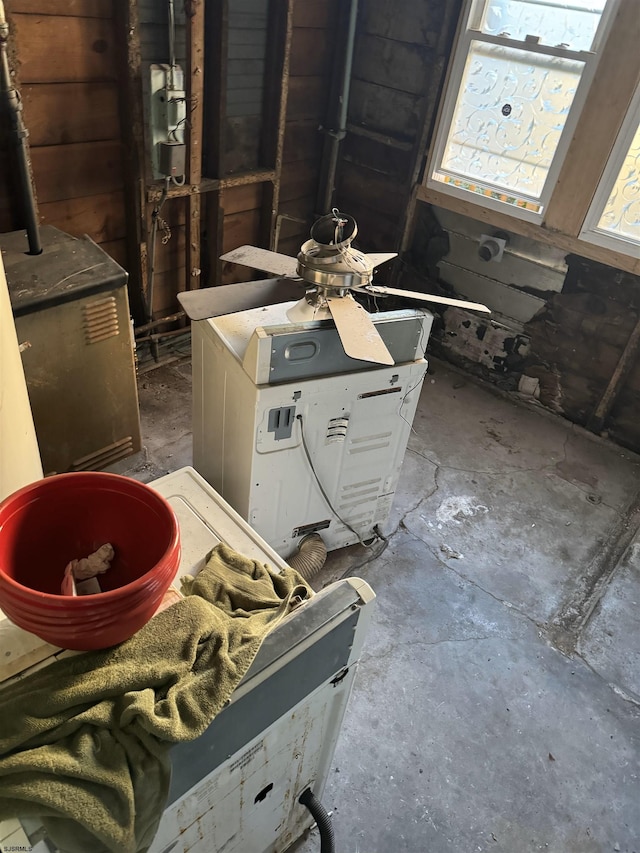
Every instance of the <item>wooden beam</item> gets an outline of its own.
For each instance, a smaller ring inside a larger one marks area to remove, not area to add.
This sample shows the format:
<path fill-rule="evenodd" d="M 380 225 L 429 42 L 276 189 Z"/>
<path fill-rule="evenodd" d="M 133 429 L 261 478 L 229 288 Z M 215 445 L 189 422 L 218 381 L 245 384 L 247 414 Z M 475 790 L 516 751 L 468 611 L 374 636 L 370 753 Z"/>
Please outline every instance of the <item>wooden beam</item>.
<path fill-rule="evenodd" d="M 640 11 L 638 0 L 622 0 L 614 17 L 609 35 L 601 56 L 597 71 L 552 195 L 545 217 L 545 227 L 577 237 L 581 229 L 619 130 L 623 122 L 636 88 L 640 82 Z"/>
<path fill-rule="evenodd" d="M 268 74 L 265 87 L 263 106 L 263 136 L 261 155 L 262 162 L 274 170 L 273 180 L 266 185 L 263 200 L 261 227 L 262 244 L 272 249 L 274 245 L 275 225 L 279 206 L 280 184 L 282 167 L 290 72 L 294 0 L 275 0 L 271 7 L 267 37 L 268 51 L 267 62 Z"/>
<path fill-rule="evenodd" d="M 53 16 L 112 18 L 114 11 L 114 0 L 12 0 L 11 6 L 14 13 L 22 13 Z"/>
<path fill-rule="evenodd" d="M 366 127 L 347 123 L 347 132 L 352 135 L 362 137 L 379 143 L 383 145 L 407 152 L 413 151 L 413 143 L 407 140 L 402 140 L 392 136 L 374 131 Z"/>
<path fill-rule="evenodd" d="M 589 259 L 594 260 L 633 274 L 640 274 L 640 260 L 619 252 L 601 247 L 537 224 L 515 218 L 509 214 L 487 208 L 464 199 L 460 199 L 443 192 L 420 185 L 417 191 L 418 200 L 459 213 L 504 231 L 515 233 L 547 245 L 554 246 L 569 253 L 573 253 Z"/>
<path fill-rule="evenodd" d="M 207 84 L 206 96 L 207 100 L 204 106 L 204 138 L 206 142 L 203 152 L 203 168 L 205 176 L 209 179 L 221 179 L 225 173 L 225 135 L 228 39 L 228 0 L 208 0 L 205 13 L 205 26 L 207 34 L 207 45 L 204 59 Z"/>
<path fill-rule="evenodd" d="M 125 179 L 125 194 L 130 282 L 129 289 L 135 319 L 140 322 L 146 319 L 146 295 L 148 283 L 148 253 L 147 249 L 148 223 L 145 194 L 147 160 L 144 141 L 144 120 L 140 31 L 137 0 L 128 0 L 128 2 L 114 4 L 121 60 L 121 76 L 123 96 L 120 101 L 123 136 L 123 159 Z"/>
<path fill-rule="evenodd" d="M 624 385 L 625 380 L 635 361 L 636 356 L 640 347 L 640 318 L 631 333 L 624 350 L 598 405 L 588 420 L 587 425 L 588 429 L 597 433 L 601 431 L 610 412 L 618 396 Z"/>
<path fill-rule="evenodd" d="M 204 199 L 206 219 L 206 228 L 208 237 L 209 249 L 205 262 L 206 264 L 207 286 L 222 284 L 223 268 L 223 263 L 220 259 L 223 244 L 224 228 L 223 191 L 209 192 Z"/>
<path fill-rule="evenodd" d="M 202 178 L 198 186 L 188 182 L 183 186 L 171 186 L 166 198 L 178 198 L 196 194 L 204 194 L 232 187 L 272 181 L 275 179 L 275 169 L 265 169 L 231 175 L 218 179 Z M 162 194 L 162 187 L 159 183 L 147 188 L 147 199 L 148 203 L 154 203 L 160 199 Z"/>
<path fill-rule="evenodd" d="M 187 89 L 186 93 L 188 109 L 187 135 L 188 169 L 187 181 L 193 188 L 200 185 L 202 174 L 203 101 L 204 89 L 204 52 L 205 0 L 192 0 L 186 7 L 187 41 Z M 201 280 L 201 202 L 199 193 L 189 193 L 187 200 L 186 237 L 186 286 L 188 290 L 198 288 Z"/>

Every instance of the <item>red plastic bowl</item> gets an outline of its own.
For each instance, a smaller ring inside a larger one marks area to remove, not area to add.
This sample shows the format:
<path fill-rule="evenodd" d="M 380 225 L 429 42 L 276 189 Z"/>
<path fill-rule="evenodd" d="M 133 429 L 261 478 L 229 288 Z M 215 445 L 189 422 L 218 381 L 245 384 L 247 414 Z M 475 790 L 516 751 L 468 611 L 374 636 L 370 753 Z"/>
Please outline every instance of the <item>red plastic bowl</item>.
<path fill-rule="evenodd" d="M 56 646 L 77 650 L 107 648 L 128 639 L 153 616 L 178 569 L 180 558 L 180 539 L 177 519 L 168 502 L 152 488 L 133 479 L 108 473 L 83 472 L 58 475 L 44 479 L 21 489 L 0 503 L 0 607 L 15 624 Z M 114 546 L 115 556 L 110 569 L 99 578 L 103 593 L 76 597 L 62 595 L 60 589 L 66 565 L 73 559 L 86 557 L 108 541 Z"/>

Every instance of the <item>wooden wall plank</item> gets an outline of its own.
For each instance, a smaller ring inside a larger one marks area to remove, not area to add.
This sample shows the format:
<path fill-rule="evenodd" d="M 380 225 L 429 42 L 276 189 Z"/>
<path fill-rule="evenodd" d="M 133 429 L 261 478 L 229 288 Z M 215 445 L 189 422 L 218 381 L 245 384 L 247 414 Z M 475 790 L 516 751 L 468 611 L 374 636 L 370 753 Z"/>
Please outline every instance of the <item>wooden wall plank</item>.
<path fill-rule="evenodd" d="M 433 51 L 422 44 L 408 44 L 389 39 L 365 34 L 358 39 L 353 68 L 354 78 L 420 96 L 426 91 L 428 69 L 433 59 Z"/>
<path fill-rule="evenodd" d="M 22 87 L 25 122 L 29 130 L 31 147 L 103 140 L 120 139 L 118 89 L 115 82 L 79 82 L 59 84 L 33 84 Z"/>
<path fill-rule="evenodd" d="M 318 162 L 314 160 L 302 160 L 295 163 L 286 163 L 282 171 L 280 196 L 282 203 L 306 196 L 315 198 L 318 180 Z"/>
<path fill-rule="evenodd" d="M 295 0 L 294 4 L 293 19 L 293 24 L 294 28 L 310 27 L 332 29 L 338 13 L 338 0 L 313 0 L 313 3 L 308 0 Z"/>
<path fill-rule="evenodd" d="M 353 133 L 348 133 L 344 141 L 342 151 L 344 159 L 380 171 L 385 172 L 400 182 L 407 183 L 412 170 L 413 160 L 411 147 L 404 150 L 376 139 L 363 137 Z"/>
<path fill-rule="evenodd" d="M 326 112 L 328 96 L 328 82 L 323 76 L 311 76 L 307 77 L 292 77 L 289 82 L 288 103 L 287 117 L 288 121 L 300 119 L 316 119 L 320 121 L 324 120 Z"/>
<path fill-rule="evenodd" d="M 221 192 L 221 200 L 220 204 L 224 211 L 225 216 L 244 211 L 250 211 L 260 209 L 262 205 L 264 184 L 249 184 L 243 186 L 233 187 L 226 189 Z"/>
<path fill-rule="evenodd" d="M 20 13 L 54 16 L 109 18 L 113 17 L 113 3 L 122 0 L 11 0 L 11 12 Z"/>
<path fill-rule="evenodd" d="M 401 221 L 395 216 L 391 216 L 382 211 L 362 204 L 356 198 L 351 198 L 344 209 L 355 218 L 358 224 L 358 246 L 365 251 L 395 251 L 401 235 Z"/>
<path fill-rule="evenodd" d="M 191 4 L 187 22 L 187 102 L 190 106 L 186 138 L 189 163 L 187 171 L 189 183 L 196 186 L 200 184 L 202 176 L 203 150 L 203 109 L 204 75 L 205 9 L 203 3 Z M 192 194 L 187 198 L 186 225 L 186 253 L 185 257 L 187 272 L 186 285 L 188 289 L 200 287 L 202 266 L 201 253 L 201 236 L 202 232 L 200 195 Z"/>
<path fill-rule="evenodd" d="M 289 216 L 305 220 L 310 224 L 306 225 L 294 222 L 293 225 L 298 232 L 301 228 L 306 235 L 314 218 L 315 197 L 305 197 L 307 196 L 284 202 L 280 205 L 280 212 Z"/>
<path fill-rule="evenodd" d="M 341 171 L 338 192 L 338 196 L 356 199 L 361 204 L 376 209 L 384 210 L 385 214 L 401 218 L 406 206 L 406 190 L 392 177 L 352 163 L 344 162 Z"/>
<path fill-rule="evenodd" d="M 33 148 L 31 152 L 34 176 L 38 198 L 41 203 L 91 196 L 115 191 L 123 187 L 122 167 L 122 155 L 120 143 L 116 141 L 101 142 L 80 143 Z"/>
<path fill-rule="evenodd" d="M 108 254 L 124 269 L 128 271 L 128 261 L 127 242 L 125 238 L 122 239 L 99 244 L 102 249 Z"/>
<path fill-rule="evenodd" d="M 283 152 L 283 163 L 291 163 L 299 160 L 314 159 L 318 161 L 322 154 L 323 135 L 316 121 L 298 121 L 292 120 L 287 122 L 285 129 Z"/>
<path fill-rule="evenodd" d="M 352 80 L 349 119 L 353 124 L 360 124 L 380 133 L 391 135 L 398 139 L 412 141 L 418 132 L 423 111 L 423 98 L 417 95 L 397 90 L 360 80 Z"/>
<path fill-rule="evenodd" d="M 185 266 L 186 228 L 183 224 L 183 226 L 171 227 L 171 236 L 168 242 L 164 245 L 159 238 L 156 243 L 156 255 L 154 268 L 156 272 L 166 272 L 174 269 L 178 269 Z"/>
<path fill-rule="evenodd" d="M 19 75 L 21 84 L 36 83 L 71 82 L 115 79 L 117 53 L 116 38 L 112 21 L 100 18 L 69 17 L 16 14 L 12 16 L 12 24 L 18 46 L 20 65 Z M 74 109 L 72 103 L 67 108 Z"/>
<path fill-rule="evenodd" d="M 154 278 L 153 311 L 154 320 L 182 310 L 177 298 L 177 293 L 185 290 L 186 277 L 184 264 L 183 267 L 157 273 Z"/>
<path fill-rule="evenodd" d="M 116 241 L 126 236 L 124 193 L 120 190 L 104 194 L 42 203 L 39 204 L 40 220 L 43 224 L 52 225 L 74 236 L 81 236 L 86 233 L 99 243 Z"/>
<path fill-rule="evenodd" d="M 245 244 L 260 245 L 262 218 L 260 208 L 249 211 L 242 211 L 225 216 L 222 225 L 223 230 L 222 241 L 222 253 Z M 255 271 L 246 267 L 231 263 L 221 263 L 221 283 L 225 284 L 236 283 L 251 280 L 262 275 Z"/>
<path fill-rule="evenodd" d="M 260 209 L 238 212 L 224 217 L 224 226 L 222 252 L 224 253 L 245 244 L 256 244 L 260 236 L 260 226 L 261 222 Z"/>
<path fill-rule="evenodd" d="M 437 43 L 442 27 L 443 18 L 448 14 L 447 8 L 456 5 L 460 8 L 462 0 L 431 0 L 427 2 L 415 2 L 415 0 L 394 0 L 394 2 L 368 2 L 363 4 L 361 23 L 363 32 L 388 38 L 401 42 L 418 44 L 433 48 Z"/>
<path fill-rule="evenodd" d="M 278 244 L 278 253 L 285 254 L 294 257 L 299 253 L 301 245 L 307 237 L 300 232 L 286 237 L 281 238 Z M 302 289 L 301 291 L 301 297 L 302 295 Z"/>
<path fill-rule="evenodd" d="M 290 71 L 292 77 L 301 76 L 323 76 L 329 73 L 332 54 L 332 44 L 330 34 L 326 29 L 296 28 L 293 31 L 291 50 Z"/>

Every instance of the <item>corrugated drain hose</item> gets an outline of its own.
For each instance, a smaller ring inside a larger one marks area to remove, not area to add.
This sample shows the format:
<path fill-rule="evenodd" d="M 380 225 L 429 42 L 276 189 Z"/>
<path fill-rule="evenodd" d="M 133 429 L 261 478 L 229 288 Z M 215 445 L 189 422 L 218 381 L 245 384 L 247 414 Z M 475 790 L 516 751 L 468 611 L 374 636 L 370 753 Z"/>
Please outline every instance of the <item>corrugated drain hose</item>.
<path fill-rule="evenodd" d="M 306 581 L 310 581 L 322 568 L 326 562 L 327 554 L 327 549 L 325 544 L 319 534 L 315 533 L 309 535 L 302 539 L 298 546 L 298 550 L 287 559 L 288 564 L 302 575 Z"/>
<path fill-rule="evenodd" d="M 321 842 L 321 849 L 320 853 L 335 853 L 335 843 L 334 832 L 330 817 L 328 813 L 321 803 L 315 796 L 309 787 L 307 788 L 299 798 L 299 802 L 303 805 L 307 807 L 315 820 L 319 830 Z"/>

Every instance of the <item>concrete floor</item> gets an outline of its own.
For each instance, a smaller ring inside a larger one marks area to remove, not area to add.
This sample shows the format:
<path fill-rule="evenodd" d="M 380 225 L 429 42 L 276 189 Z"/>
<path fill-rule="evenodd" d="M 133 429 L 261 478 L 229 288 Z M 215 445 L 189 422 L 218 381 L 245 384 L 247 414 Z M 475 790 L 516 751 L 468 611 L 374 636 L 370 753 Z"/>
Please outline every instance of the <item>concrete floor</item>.
<path fill-rule="evenodd" d="M 433 362 L 423 390 L 390 523 L 388 549 L 373 561 L 360 545 L 332 553 L 318 581 L 319 586 L 348 571 L 364 577 L 378 594 L 377 611 L 323 801 L 333 811 L 338 853 L 470 853 L 474 851 L 571 853 L 640 852 L 640 495 L 638 491 L 639 457 L 595 438 L 549 414 L 502 397 L 446 365 Z M 187 362 L 151 371 L 141 379 L 140 395 L 145 451 L 117 469 L 147 481 L 191 462 L 190 367 Z M 314 832 L 298 848 L 298 853 L 317 853 L 319 837 Z"/>

